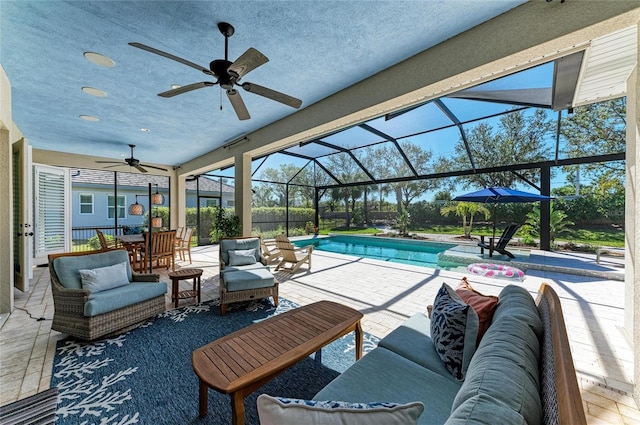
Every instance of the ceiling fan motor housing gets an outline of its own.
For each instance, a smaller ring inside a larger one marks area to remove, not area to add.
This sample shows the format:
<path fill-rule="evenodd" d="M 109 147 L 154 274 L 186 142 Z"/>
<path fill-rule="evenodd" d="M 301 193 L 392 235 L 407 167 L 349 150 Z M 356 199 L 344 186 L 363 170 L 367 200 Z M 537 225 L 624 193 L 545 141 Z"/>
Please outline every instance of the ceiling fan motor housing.
<path fill-rule="evenodd" d="M 209 66 L 214 75 L 218 78 L 218 81 L 221 87 L 227 90 L 232 88 L 235 83 L 235 78 L 230 75 L 227 70 L 232 64 L 232 62 L 227 60 L 219 59 L 211 61 Z"/>

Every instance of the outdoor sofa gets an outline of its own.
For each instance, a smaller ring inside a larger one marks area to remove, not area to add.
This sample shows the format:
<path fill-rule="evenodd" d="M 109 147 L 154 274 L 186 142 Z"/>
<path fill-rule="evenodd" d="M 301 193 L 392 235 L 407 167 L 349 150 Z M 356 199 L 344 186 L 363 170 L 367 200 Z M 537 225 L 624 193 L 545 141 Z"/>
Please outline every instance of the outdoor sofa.
<path fill-rule="evenodd" d="M 159 281 L 159 274 L 140 274 L 132 271 L 129 262 L 129 253 L 124 249 L 54 254 L 48 256 L 54 307 L 54 315 L 51 328 L 83 340 L 91 340 L 128 331 L 141 323 L 165 311 L 165 294 L 167 290 L 167 284 Z"/>
<path fill-rule="evenodd" d="M 583 408 L 558 297 L 551 287 L 544 284 L 540 287 L 536 303 L 526 289 L 513 285 L 505 286 L 494 304 L 493 317 L 481 309 L 474 329 L 471 312 L 463 322 L 467 325 L 461 357 L 452 357 L 462 364 L 468 364 L 466 368 L 453 368 L 456 376 L 445 365 L 439 353 L 450 353 L 442 348 L 442 335 L 455 335 L 455 325 L 442 333 L 443 325 L 454 323 L 442 319 L 457 309 L 446 310 L 435 305 L 432 319 L 422 313 L 416 314 L 380 341 L 376 347 L 316 394 L 313 400 L 297 400 L 261 395 L 257 400 L 261 425 L 287 425 L 297 423 L 348 423 L 352 425 L 372 423 L 437 425 L 446 424 L 484 424 L 535 425 L 540 424 L 581 425 L 586 424 Z M 488 326 L 474 353 L 464 351 L 468 348 L 475 348 L 478 335 L 476 331 L 483 323 Z M 441 337 L 432 338 L 430 330 L 436 320 L 435 332 Z M 464 369 L 463 380 L 456 379 Z M 477 304 L 477 298 L 468 304 Z M 488 297 L 480 303 L 492 300 Z"/>

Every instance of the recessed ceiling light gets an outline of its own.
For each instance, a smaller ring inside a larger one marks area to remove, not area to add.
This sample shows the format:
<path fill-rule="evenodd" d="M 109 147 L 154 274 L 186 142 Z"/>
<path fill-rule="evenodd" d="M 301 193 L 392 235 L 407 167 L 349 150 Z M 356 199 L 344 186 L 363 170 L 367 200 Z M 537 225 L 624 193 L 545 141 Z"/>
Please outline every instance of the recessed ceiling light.
<path fill-rule="evenodd" d="M 106 67 L 113 67 L 115 66 L 115 62 L 111 59 L 105 56 L 98 53 L 92 52 L 85 52 L 84 55 L 86 59 L 95 64 Z"/>
<path fill-rule="evenodd" d="M 86 93 L 93 96 L 100 97 L 106 97 L 107 93 L 99 89 L 91 87 L 85 87 L 87 86 L 81 88 Z"/>
<path fill-rule="evenodd" d="M 79 117 L 84 120 L 93 122 L 97 122 L 100 121 L 98 117 L 87 115 L 80 115 Z"/>
<path fill-rule="evenodd" d="M 145 132 L 150 132 L 151 130 L 147 128 L 140 128 L 140 131 Z"/>
<path fill-rule="evenodd" d="M 171 87 L 171 89 L 176 89 L 181 87 L 181 85 L 176 84 L 172 84 Z"/>

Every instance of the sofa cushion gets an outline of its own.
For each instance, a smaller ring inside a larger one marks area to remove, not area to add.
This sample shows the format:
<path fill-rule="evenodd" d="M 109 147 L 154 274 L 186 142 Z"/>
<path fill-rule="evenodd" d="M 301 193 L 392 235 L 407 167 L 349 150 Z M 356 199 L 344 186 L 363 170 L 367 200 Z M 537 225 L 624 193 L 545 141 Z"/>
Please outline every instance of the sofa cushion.
<path fill-rule="evenodd" d="M 256 249 L 248 249 L 246 250 L 231 250 L 228 252 L 229 258 L 229 266 L 240 266 L 251 265 L 257 263 L 256 254 Z"/>
<path fill-rule="evenodd" d="M 336 401 L 319 401 L 284 398 L 277 398 L 262 394 L 257 399 L 258 412 L 261 425 L 298 425 L 302 424 L 315 425 L 368 425 L 374 423 L 393 425 L 407 425 L 416 424 L 418 418 L 424 409 L 424 405 L 419 402 L 405 404 L 381 402 L 371 403 L 351 403 Z"/>
<path fill-rule="evenodd" d="M 467 368 L 475 351 L 478 332 L 478 317 L 472 307 L 462 301 L 452 288 L 444 282 L 434 300 L 430 331 L 435 349 L 444 365 L 457 381 L 464 381 Z"/>
<path fill-rule="evenodd" d="M 96 293 L 92 293 L 89 299 L 84 306 L 84 315 L 88 317 L 96 316 L 108 312 L 132 305 L 139 302 L 148 300 L 158 296 L 163 296 L 167 291 L 167 284 L 162 282 L 154 283 L 156 282 L 133 282 L 127 285 Z"/>
<path fill-rule="evenodd" d="M 220 255 L 222 260 L 225 264 L 229 264 L 229 250 L 242 250 L 255 249 L 259 254 L 260 246 L 259 238 L 255 238 L 229 239 L 222 239 L 220 242 Z"/>
<path fill-rule="evenodd" d="M 63 256 L 54 259 L 52 264 L 55 272 L 61 285 L 69 289 L 81 289 L 82 287 L 80 275 L 78 270 L 83 269 L 94 269 L 125 262 L 127 263 L 127 274 L 130 282 L 132 276 L 130 267 L 128 264 L 129 258 L 126 250 L 111 250 L 104 252 L 75 256 Z"/>
<path fill-rule="evenodd" d="M 429 370 L 393 352 L 382 347 L 377 347 L 364 356 L 314 396 L 313 400 L 338 400 L 363 403 L 384 401 L 388 401 L 405 404 L 419 401 L 428 407 L 418 420 L 418 424 L 425 425 L 440 425 L 444 423 L 451 413 L 451 405 L 462 383 L 460 383 Z"/>
<path fill-rule="evenodd" d="M 396 353 L 450 380 L 455 381 L 455 379 L 444 365 L 435 349 L 432 340 L 429 336 L 430 330 L 430 319 L 423 313 L 416 313 L 401 325 L 386 336 L 378 344 L 379 347 L 383 347 Z"/>
<path fill-rule="evenodd" d="M 474 310 L 478 316 L 479 325 L 477 341 L 476 345 L 478 345 L 486 331 L 490 325 L 496 308 L 498 303 L 498 297 L 494 296 L 489 296 L 482 294 L 471 287 L 466 278 L 463 277 L 455 291 L 465 303 L 469 304 Z"/>
<path fill-rule="evenodd" d="M 486 425 L 487 423 L 496 424 L 523 425 L 528 425 L 523 416 L 502 403 L 483 393 L 480 393 L 468 399 L 454 410 L 449 418 L 444 425 L 470 425 L 474 424 L 481 425 Z"/>
<path fill-rule="evenodd" d="M 470 364 L 466 378 L 452 406 L 452 412 L 472 398 L 480 394 L 488 396 L 483 402 L 494 402 L 496 409 L 507 407 L 522 416 L 528 424 L 540 424 L 542 419 L 542 410 L 540 398 L 539 371 L 540 344 L 536 329 L 541 325 L 533 299 L 525 289 L 513 286 L 517 289 L 503 290 L 492 323 L 482 340 Z"/>
<path fill-rule="evenodd" d="M 499 301 L 493 316 L 492 323 L 503 319 L 503 317 L 508 317 L 508 320 L 518 319 L 523 321 L 529 325 L 538 338 L 541 338 L 543 333 L 543 326 L 536 306 L 532 296 L 526 289 L 516 285 L 508 285 L 499 293 Z"/>
<path fill-rule="evenodd" d="M 224 284 L 229 292 L 262 288 L 270 287 L 274 285 L 274 275 L 266 268 L 255 268 L 257 269 L 241 270 L 224 274 Z"/>
<path fill-rule="evenodd" d="M 122 262 L 114 265 L 93 269 L 80 269 L 79 273 L 81 277 L 81 284 L 83 289 L 88 289 L 93 293 L 102 291 L 129 284 L 130 282 L 127 272 L 127 262 Z"/>
<path fill-rule="evenodd" d="M 263 264 L 259 262 L 248 265 L 240 266 L 227 266 L 223 269 L 219 270 L 221 275 L 225 275 L 226 273 L 243 270 L 264 269 L 269 270 L 268 266 L 266 266 Z"/>

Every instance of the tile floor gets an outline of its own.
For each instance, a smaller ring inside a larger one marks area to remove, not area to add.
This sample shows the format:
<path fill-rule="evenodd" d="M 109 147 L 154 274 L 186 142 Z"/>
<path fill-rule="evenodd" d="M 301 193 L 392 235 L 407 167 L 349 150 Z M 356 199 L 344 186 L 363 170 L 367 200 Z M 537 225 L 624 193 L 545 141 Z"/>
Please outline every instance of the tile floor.
<path fill-rule="evenodd" d="M 640 424 L 640 411 L 632 396 L 632 355 L 630 343 L 623 329 L 624 317 L 624 285 L 621 281 L 530 269 L 522 285 L 534 294 L 542 281 L 551 284 L 560 296 L 589 424 Z M 283 272 L 275 273 L 281 283 L 279 295 L 301 305 L 324 299 L 335 300 L 358 309 L 364 313 L 363 329 L 382 338 L 415 312 L 424 310 L 426 305 L 431 303 L 440 284 L 444 282 L 455 285 L 464 274 L 457 272 L 431 269 L 314 251 L 312 273 L 299 272 L 294 275 Z M 49 329 L 53 312 L 48 268 L 35 268 L 28 294 L 16 291 L 14 313 L 0 317 L 0 406 L 49 388 L 55 344 L 65 336 Z M 218 246 L 194 248 L 194 264 L 179 262 L 179 267 L 197 267 L 204 269 L 202 293 L 203 301 L 217 297 Z M 475 288 L 488 294 L 497 294 L 508 281 L 466 275 Z M 563 259 L 555 254 L 536 252 L 535 256 L 542 258 L 542 263 L 559 264 Z M 584 268 L 595 267 L 595 258 L 581 256 Z M 167 295 L 167 308 L 174 307 Z M 190 282 L 182 281 L 185 290 Z M 181 305 L 193 302 L 186 299 Z M 613 262 L 615 268 L 621 264 Z"/>

